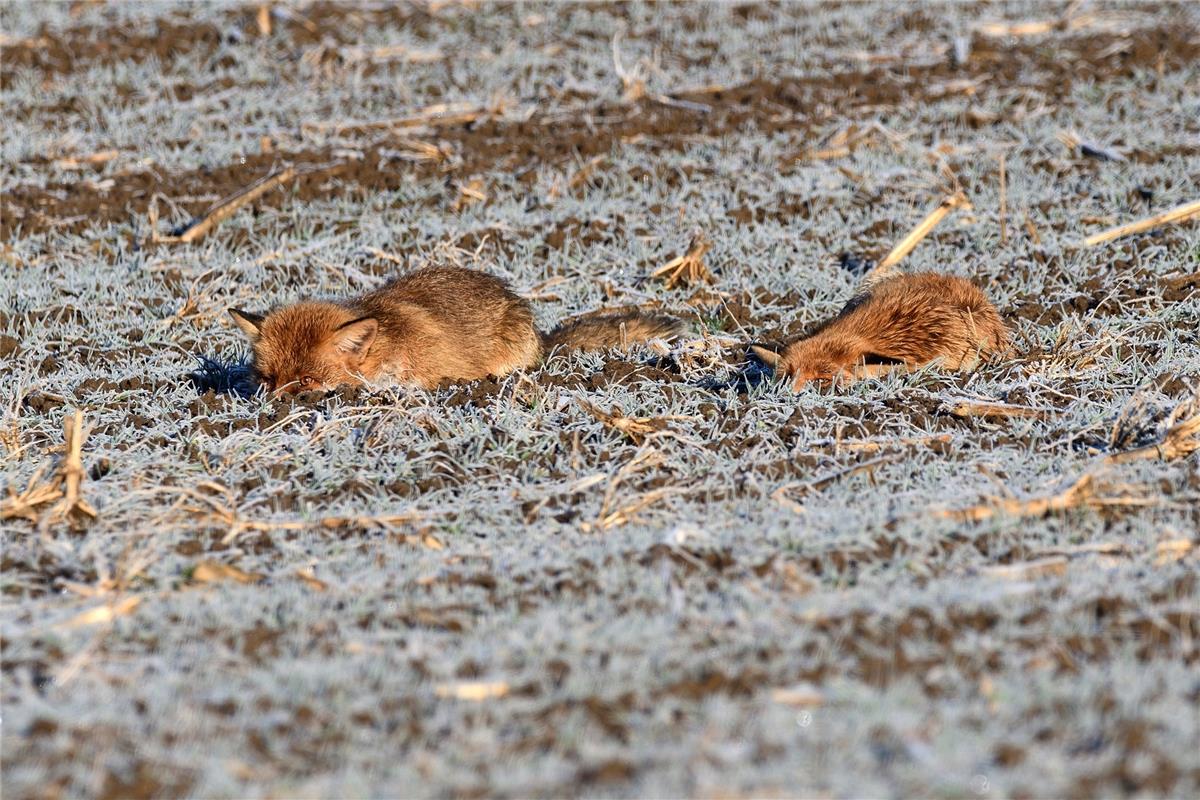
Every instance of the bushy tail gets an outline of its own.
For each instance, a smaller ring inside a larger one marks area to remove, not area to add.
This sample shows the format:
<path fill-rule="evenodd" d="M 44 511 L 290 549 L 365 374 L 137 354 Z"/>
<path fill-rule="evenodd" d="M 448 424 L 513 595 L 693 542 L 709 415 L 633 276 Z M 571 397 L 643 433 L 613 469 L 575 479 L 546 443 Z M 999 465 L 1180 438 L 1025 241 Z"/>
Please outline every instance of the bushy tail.
<path fill-rule="evenodd" d="M 572 350 L 592 350 L 623 347 L 657 338 L 670 339 L 683 333 L 684 325 L 682 321 L 667 314 L 636 309 L 596 312 L 566 319 L 552 330 L 542 336 L 544 352 L 548 353 L 557 348 Z"/>

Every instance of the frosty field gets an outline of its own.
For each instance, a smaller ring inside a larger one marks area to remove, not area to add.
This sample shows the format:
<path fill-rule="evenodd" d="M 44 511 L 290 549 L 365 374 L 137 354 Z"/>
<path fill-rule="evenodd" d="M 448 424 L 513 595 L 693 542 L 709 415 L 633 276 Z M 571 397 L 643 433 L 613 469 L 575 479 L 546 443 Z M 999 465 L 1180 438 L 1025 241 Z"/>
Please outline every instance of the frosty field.
<path fill-rule="evenodd" d="M 406 4 L 44 3 L 0 4 L 3 208 L 0 212 L 0 634 L 4 797 L 1193 797 L 1200 793 L 1200 222 L 1184 222 L 1088 247 L 1084 237 L 1200 198 L 1200 4 Z M 503 277 L 534 303 L 541 328 L 580 311 L 644 303 L 687 319 L 688 337 L 631 351 L 556 357 L 532 372 L 435 390 L 365 389 L 274 400 L 227 390 L 246 347 L 225 311 L 376 288 L 391 275 L 432 263 L 471 266 Z M 793 394 L 746 354 L 749 343 L 784 344 L 838 311 L 862 275 L 950 192 L 962 190 L 972 207 L 953 211 L 901 264 L 971 277 L 988 293 L 1015 334 L 1015 353 L 965 374 L 920 372 Z M 173 241 L 224 199 L 290 168 L 296 172 L 193 241 Z M 668 284 L 651 276 L 701 235 L 712 282 Z M 77 464 L 66 435 L 80 411 Z"/>

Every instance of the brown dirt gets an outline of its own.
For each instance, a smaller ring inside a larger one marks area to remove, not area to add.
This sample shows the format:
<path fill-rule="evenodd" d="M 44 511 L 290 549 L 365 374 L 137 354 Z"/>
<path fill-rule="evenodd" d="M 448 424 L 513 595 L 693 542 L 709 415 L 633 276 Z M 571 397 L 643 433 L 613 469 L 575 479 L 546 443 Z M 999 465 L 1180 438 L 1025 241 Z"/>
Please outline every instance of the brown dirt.
<path fill-rule="evenodd" d="M 711 106 L 709 114 L 668 107 L 648 99 L 622 106 L 589 109 L 596 122 L 580 113 L 539 112 L 527 121 L 513 122 L 489 118 L 437 130 L 437 137 L 463 155 L 452 174 L 471 176 L 494 170 L 529 176 L 538 164 L 563 165 L 610 151 L 615 144 L 641 135 L 662 149 L 680 146 L 691 136 L 731 133 L 748 124 L 766 132 L 787 131 L 806 134 L 815 123 L 814 109 L 833 106 L 848 114 L 865 107 L 892 106 L 928 99 L 938 81 L 989 76 L 989 82 L 1011 88 L 1033 84 L 1052 101 L 1065 97 L 1074 82 L 1102 75 L 1129 75 L 1161 63 L 1171 68 L 1200 57 L 1200 46 L 1192 32 L 1166 28 L 1137 31 L 1126 43 L 1111 34 L 1065 37 L 1053 52 L 1026 42 L 1004 50 L 985 41 L 978 44 L 968 65 L 959 70 L 948 63 L 885 66 L 815 79 L 756 80 L 716 92 L 684 94 L 679 97 Z M 362 150 L 366 158 L 350 162 L 322 149 L 245 156 L 245 164 L 217 166 L 179 173 L 139 172 L 113 174 L 113 186 L 103 189 L 90 182 L 56 183 L 43 188 L 19 184 L 8 192 L 6 214 L 0 222 L 0 237 L 11 238 L 19 228 L 24 237 L 51 230 L 78 232 L 93 224 L 144 219 L 153 196 L 226 197 L 289 163 L 303 173 L 294 183 L 259 200 L 255 207 L 280 206 L 291 198 L 304 201 L 341 192 L 389 190 L 401 187 L 408 172 L 425 175 L 444 172 L 442 164 L 420 163 L 380 168 L 380 150 L 394 149 L 397 142 L 384 140 Z M 780 217 L 813 212 L 805 199 L 796 198 L 778 209 Z M 188 214 L 199 216 L 211 205 L 203 200 L 179 203 Z M 865 239 L 880 238 L 889 231 L 863 231 Z M 198 33 L 197 42 L 213 35 L 206 27 Z M 734 209 L 735 218 L 749 220 L 744 209 Z M 138 222 L 138 238 L 148 238 Z"/>
<path fill-rule="evenodd" d="M 229 10 L 221 24 L 199 23 L 185 13 L 152 20 L 141 30 L 131 30 L 114 24 L 97 27 L 83 25 L 59 31 L 42 28 L 29 38 L 6 45 L 0 68 L 0 87 L 8 89 L 19 70 L 28 69 L 46 76 L 75 72 L 88 67 L 125 63 L 141 63 L 153 57 L 169 65 L 178 57 L 199 50 L 205 55 L 212 55 L 223 42 L 260 38 L 253 7 Z M 324 2 L 306 7 L 302 13 L 278 16 L 273 19 L 273 40 L 294 46 L 339 45 L 356 41 L 364 30 L 383 25 L 421 29 L 435 19 L 424 9 L 399 5 L 363 9 L 351 4 Z"/>

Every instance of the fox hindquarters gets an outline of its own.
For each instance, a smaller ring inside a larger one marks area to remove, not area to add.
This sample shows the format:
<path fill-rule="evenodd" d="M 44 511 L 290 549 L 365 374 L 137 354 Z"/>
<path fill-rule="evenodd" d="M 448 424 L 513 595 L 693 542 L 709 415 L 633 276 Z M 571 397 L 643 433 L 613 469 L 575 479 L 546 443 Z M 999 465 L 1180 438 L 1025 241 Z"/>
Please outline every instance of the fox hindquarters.
<path fill-rule="evenodd" d="M 813 335 L 790 344 L 779 354 L 754 346 L 754 352 L 774 368 L 777 374 L 790 376 L 796 391 L 809 381 L 850 382 L 900 369 L 914 369 L 933 362 L 949 370 L 971 369 L 982 359 L 1006 352 L 1010 337 L 994 306 L 972 282 L 953 276 L 930 273 L 918 273 L 886 279 L 851 299 L 835 318 L 821 326 Z"/>
<path fill-rule="evenodd" d="M 668 338 L 681 333 L 681 322 L 669 316 L 632 310 L 596 313 L 568 320 L 544 336 L 535 329 L 530 304 L 509 290 L 501 279 L 473 270 L 446 267 L 425 269 L 397 278 L 374 292 L 342 301 L 304 301 L 260 315 L 230 308 L 234 321 L 252 342 L 255 370 L 270 392 L 294 392 L 365 383 L 409 383 L 432 389 L 443 379 L 471 380 L 533 367 L 554 348 L 589 349 L 623 346 L 657 337 Z"/>

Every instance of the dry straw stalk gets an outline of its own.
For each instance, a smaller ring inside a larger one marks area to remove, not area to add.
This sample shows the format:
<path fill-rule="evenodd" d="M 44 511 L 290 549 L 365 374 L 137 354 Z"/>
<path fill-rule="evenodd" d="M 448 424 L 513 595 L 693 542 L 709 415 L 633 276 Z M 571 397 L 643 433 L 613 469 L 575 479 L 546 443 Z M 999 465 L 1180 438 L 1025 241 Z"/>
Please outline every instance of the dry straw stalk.
<path fill-rule="evenodd" d="M 936 516 L 964 522 L 978 522 L 998 516 L 1029 517 L 1039 517 L 1052 513 L 1082 508 L 1099 508 L 1109 506 L 1141 506 L 1153 504 L 1154 500 L 1126 495 L 1101 495 L 1096 491 L 1095 476 L 1091 473 L 1086 473 L 1065 489 L 1055 494 L 1023 500 L 1012 498 L 1007 498 L 962 509 L 938 509 L 933 512 Z"/>
<path fill-rule="evenodd" d="M 666 430 L 668 421 L 687 420 L 694 418 L 681 415 L 671 415 L 659 417 L 627 417 L 616 405 L 608 412 L 584 400 L 579 400 L 581 407 L 604 425 L 625 435 L 636 445 L 641 445 L 649 435 Z"/>
<path fill-rule="evenodd" d="M 83 612 L 59 624 L 59 628 L 71 629 L 93 625 L 111 623 L 117 618 L 131 614 L 138 608 L 142 601 L 142 596 L 131 595 L 112 600 L 112 601 Z"/>
<path fill-rule="evenodd" d="M 19 493 L 10 487 L 9 496 L 0 501 L 0 520 L 23 518 L 36 524 L 40 517 L 39 508 L 62 498 L 63 493 L 59 479 L 44 482 L 40 480 L 47 468 L 43 466 L 37 470 L 29 482 L 25 490 Z"/>
<path fill-rule="evenodd" d="M 498 104 L 491 108 L 484 108 L 465 103 L 437 103 L 416 111 L 409 115 L 380 120 L 353 122 L 325 122 L 303 123 L 302 130 L 325 133 L 342 134 L 348 131 L 364 131 L 384 129 L 446 126 L 473 122 L 481 117 L 496 113 L 500 110 Z"/>
<path fill-rule="evenodd" d="M 1200 412 L 1175 424 L 1169 429 L 1161 442 L 1106 456 L 1104 462 L 1111 464 L 1116 464 L 1148 459 L 1158 459 L 1164 461 L 1170 461 L 1186 457 L 1200 448 Z"/>
<path fill-rule="evenodd" d="M 52 162 L 54 166 L 61 169 L 79 169 L 88 166 L 100 165 L 119 157 L 119 151 L 111 149 L 97 152 L 86 155 L 60 158 Z"/>
<path fill-rule="evenodd" d="M 256 22 L 260 37 L 270 37 L 272 33 L 272 23 L 271 8 L 270 4 L 263 4 L 258 7 L 256 15 Z"/>
<path fill-rule="evenodd" d="M 1118 238 L 1142 232 L 1163 225 L 1185 221 L 1200 215 L 1200 200 L 1195 200 L 1178 206 L 1167 211 L 1133 222 L 1123 225 L 1114 227 L 1087 237 L 1084 241 L 1085 246 L 1094 246 Z"/>
<path fill-rule="evenodd" d="M 1037 560 L 987 567 L 982 570 L 983 574 L 989 577 L 1010 580 L 1028 580 L 1050 576 L 1060 576 L 1066 574 L 1068 559 L 1062 556 L 1053 556 Z"/>
<path fill-rule="evenodd" d="M 1086 472 L 1070 486 L 1056 494 L 1023 500 L 1012 498 L 996 500 L 961 509 L 936 509 L 932 512 L 935 516 L 963 521 L 980 521 L 1003 515 L 1025 517 L 1037 517 L 1078 508 L 1124 507 L 1153 505 L 1157 501 L 1151 497 L 1138 496 L 1134 493 L 1104 494 L 1097 491 L 1094 472 Z M 1160 442 L 1105 456 L 1097 462 L 1102 468 L 1111 465 L 1149 459 L 1169 461 L 1185 458 L 1200 449 L 1200 413 L 1194 413 L 1172 425 Z"/>
<path fill-rule="evenodd" d="M 460 681 L 451 683 L 442 683 L 435 686 L 435 695 L 440 698 L 473 701 L 482 701 L 501 698 L 507 695 L 510 687 L 506 681 Z"/>
<path fill-rule="evenodd" d="M 64 425 L 64 434 L 66 458 L 61 471 L 65 496 L 53 510 L 56 517 L 63 518 L 84 516 L 95 519 L 97 512 L 81 495 L 81 486 L 84 474 L 82 458 L 82 447 L 85 436 L 83 429 L 83 410 L 76 410 L 72 416 L 68 418 Z"/>
<path fill-rule="evenodd" d="M 198 222 L 191 226 L 178 236 L 166 237 L 157 237 L 157 242 L 170 243 L 191 243 L 202 237 L 246 205 L 253 202 L 271 190 L 292 180 L 296 175 L 295 167 L 288 167 L 282 171 L 268 176 L 216 205 Z"/>
<path fill-rule="evenodd" d="M 686 285 L 702 281 L 709 284 L 715 284 L 715 279 L 704 262 L 703 257 L 710 247 L 710 243 L 701 232 L 694 236 L 687 252 L 683 255 L 676 257 L 654 271 L 651 276 L 662 279 L 668 288 L 672 288 L 677 284 L 681 283 Z"/>
<path fill-rule="evenodd" d="M 264 575 L 257 573 L 250 573 L 235 566 L 211 560 L 203 560 L 194 566 L 191 577 L 194 583 L 217 583 L 227 581 L 244 584 L 252 584 L 261 582 L 266 579 Z"/>
<path fill-rule="evenodd" d="M 948 406 L 949 412 L 955 416 L 961 417 L 1010 418 L 1014 417 L 1021 418 L 1045 419 L 1053 415 L 1053 410 L 993 403 L 970 401 L 959 401 Z"/>
<path fill-rule="evenodd" d="M 874 268 L 865 275 L 862 282 L 865 287 L 891 276 L 895 272 L 895 268 L 945 217 L 958 208 L 969 207 L 970 203 L 962 192 L 957 192 L 945 199 L 902 239 L 893 248 Z"/>

